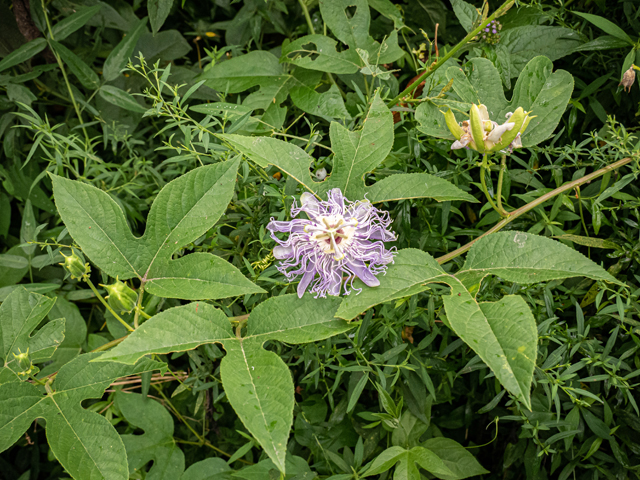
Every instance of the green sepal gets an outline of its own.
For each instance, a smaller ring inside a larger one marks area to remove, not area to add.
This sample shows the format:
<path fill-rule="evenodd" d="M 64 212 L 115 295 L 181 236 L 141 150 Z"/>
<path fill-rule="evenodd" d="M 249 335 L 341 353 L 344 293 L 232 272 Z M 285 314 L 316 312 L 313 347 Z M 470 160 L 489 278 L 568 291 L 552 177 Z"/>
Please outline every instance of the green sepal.
<path fill-rule="evenodd" d="M 475 144 L 475 149 L 480 153 L 485 153 L 484 139 L 483 130 L 484 132 L 482 121 L 479 110 L 477 105 L 472 104 L 470 111 L 470 123 L 472 134 L 473 139 Z"/>
<path fill-rule="evenodd" d="M 508 147 L 513 141 L 520 132 L 521 134 L 521 129 L 525 120 L 525 113 L 522 107 L 518 107 L 508 120 L 508 122 L 514 123 L 514 127 L 510 130 L 505 132 L 502 136 L 500 142 L 495 144 L 491 151 L 498 151 Z"/>
<path fill-rule="evenodd" d="M 464 133 L 463 129 L 460 126 L 456 120 L 454 114 L 450 108 L 446 113 L 444 113 L 446 124 L 450 131 L 457 140 L 461 138 Z"/>

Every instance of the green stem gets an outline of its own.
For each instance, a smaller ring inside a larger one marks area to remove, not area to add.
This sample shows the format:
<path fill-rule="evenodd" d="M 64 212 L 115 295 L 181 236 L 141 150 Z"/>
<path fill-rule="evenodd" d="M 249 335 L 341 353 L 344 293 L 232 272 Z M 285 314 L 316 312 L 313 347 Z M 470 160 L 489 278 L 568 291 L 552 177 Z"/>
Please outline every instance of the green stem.
<path fill-rule="evenodd" d="M 470 41 L 490 22 L 504 13 L 514 4 L 515 0 L 508 0 L 502 5 L 490 16 L 475 29 L 468 34 L 463 40 L 456 45 L 444 56 L 438 61 L 430 66 L 420 77 L 394 98 L 386 104 L 390 108 L 396 105 L 402 98 L 408 95 L 416 89 L 424 80 L 438 69 L 448 60 L 452 57 L 464 46 Z"/>
<path fill-rule="evenodd" d="M 43 12 L 47 26 L 48 34 L 46 38 L 49 47 L 53 53 L 59 66 L 69 94 L 72 103 L 79 120 L 83 132 L 85 137 L 87 148 L 90 148 L 91 143 L 87 132 L 83 125 L 84 123 L 82 116 L 76 101 L 63 63 L 60 57 L 49 41 L 48 39 L 55 40 L 47 13 L 45 2 L 45 0 L 41 0 Z"/>
<path fill-rule="evenodd" d="M 142 310 L 141 306 L 144 293 L 144 282 L 142 282 L 140 286 L 139 291 L 137 303 L 135 310 L 134 319 L 134 329 L 137 329 L 139 325 L 139 316 Z M 150 318 L 148 315 L 146 318 Z"/>
<path fill-rule="evenodd" d="M 308 27 L 311 35 L 316 33 L 307 7 L 305 1 L 306 0 L 299 0 L 299 3 L 303 11 Z"/>
<path fill-rule="evenodd" d="M 509 214 L 503 207 L 502 204 L 502 186 L 504 173 L 506 169 L 506 156 L 507 155 L 503 154 L 501 160 L 497 190 L 497 204 L 499 211 L 504 212 L 506 218 Z"/>
<path fill-rule="evenodd" d="M 117 320 L 123 324 L 128 331 L 132 332 L 135 330 L 116 313 L 98 291 L 94 285 L 89 278 L 84 279 L 96 296 L 105 307 Z"/>
<path fill-rule="evenodd" d="M 509 214 L 502 209 L 497 206 L 494 202 L 490 194 L 486 185 L 486 179 L 485 175 L 490 171 L 487 159 L 488 155 L 484 153 L 480 171 L 480 178 L 483 191 L 488 201 L 494 210 L 499 213 L 501 217 L 507 217 Z"/>
<path fill-rule="evenodd" d="M 33 374 L 28 374 L 28 377 L 35 383 L 41 385 L 45 385 L 46 383 L 46 381 L 37 379 Z"/>
<path fill-rule="evenodd" d="M 549 200 L 559 194 L 591 181 L 603 175 L 608 172 L 621 167 L 631 162 L 635 157 L 627 157 L 579 179 L 568 183 L 546 194 L 516 210 L 510 213 L 509 217 L 502 220 L 482 235 L 463 246 L 451 252 L 436 259 L 440 265 L 448 262 L 469 250 L 475 242 L 484 237 L 500 230 L 515 219 Z"/>

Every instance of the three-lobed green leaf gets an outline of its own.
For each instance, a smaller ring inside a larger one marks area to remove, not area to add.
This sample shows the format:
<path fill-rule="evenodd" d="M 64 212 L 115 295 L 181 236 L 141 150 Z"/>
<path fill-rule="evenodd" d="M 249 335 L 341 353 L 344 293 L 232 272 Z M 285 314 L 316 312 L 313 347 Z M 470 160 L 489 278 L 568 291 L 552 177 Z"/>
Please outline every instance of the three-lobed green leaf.
<path fill-rule="evenodd" d="M 409 198 L 433 198 L 439 201 L 454 200 L 476 201 L 472 196 L 444 180 L 425 173 L 417 174 L 397 174 L 382 180 L 369 187 L 365 186 L 364 175 L 373 170 L 384 161 L 392 148 L 394 136 L 392 114 L 377 93 L 360 129 L 354 132 L 335 122 L 331 122 L 330 135 L 335 156 L 331 175 L 323 182 L 317 182 L 312 179 L 309 169 L 312 157 L 294 144 L 273 138 L 259 137 L 249 137 L 232 134 L 221 134 L 221 138 L 263 168 L 271 164 L 278 167 L 315 194 L 322 195 L 332 188 L 340 188 L 348 200 L 357 200 L 367 198 L 373 202 L 379 202 Z M 402 194 L 398 194 L 397 186 L 403 184 Z"/>
<path fill-rule="evenodd" d="M 28 352 L 31 363 L 38 363 L 49 359 L 55 353 L 56 349 L 64 340 L 65 322 L 64 318 L 54 320 L 45 325 L 32 336 L 30 336 L 34 329 L 38 326 L 54 305 L 56 299 L 30 292 L 22 287 L 17 287 L 0 306 L 0 359 L 3 367 L 17 373 L 23 371 L 18 365 L 15 355 Z"/>
<path fill-rule="evenodd" d="M 288 367 L 275 353 L 263 349 L 262 345 L 268 340 L 276 340 L 294 344 L 318 341 L 349 330 L 352 326 L 334 316 L 340 302 L 340 298 L 316 299 L 306 295 L 301 301 L 296 295 L 285 295 L 267 300 L 254 309 L 247 322 L 247 334 L 243 337 L 234 336 L 229 320 L 221 311 L 206 303 L 195 303 L 167 310 L 146 321 L 124 341 L 112 350 L 102 355 L 97 361 L 114 361 L 132 364 L 145 355 L 154 353 L 159 354 L 189 350 L 206 343 L 221 343 L 227 353 L 221 364 L 221 378 L 227 397 L 243 423 L 258 441 L 277 467 L 284 472 L 285 467 L 286 445 L 293 419 L 294 387 Z"/>
<path fill-rule="evenodd" d="M 145 431 L 143 435 L 128 434 L 120 436 L 125 446 L 130 475 L 144 467 L 148 462 L 153 461 L 153 466 L 149 469 L 146 478 L 153 480 L 176 480 L 182 475 L 185 467 L 185 459 L 183 453 L 174 440 L 174 424 L 173 419 L 165 407 L 156 401 L 143 395 L 132 393 L 126 393 L 121 391 L 116 394 L 115 404 L 129 424 Z"/>
<path fill-rule="evenodd" d="M 35 419 L 43 417 L 46 421 L 46 434 L 52 452 L 69 474 L 75 479 L 104 478 L 111 480 L 125 480 L 129 478 L 124 444 L 114 428 L 106 418 L 81 406 L 83 399 L 100 398 L 111 383 L 117 379 L 127 375 L 144 373 L 163 368 L 165 364 L 145 359 L 132 366 L 116 363 L 90 363 L 98 354 L 83 354 L 62 367 L 51 386 L 51 393 L 45 393 L 43 388 L 27 382 L 14 382 L 0 385 L 0 451 L 6 450 L 21 437 Z"/>
<path fill-rule="evenodd" d="M 218 298 L 264 291 L 247 279 L 233 266 L 210 254 L 199 253 L 172 260 L 173 255 L 182 247 L 195 240 L 215 224 L 224 211 L 233 194 L 238 161 L 229 161 L 197 168 L 166 185 L 157 196 L 150 210 L 144 235 L 138 239 L 131 233 L 121 208 L 108 194 L 90 185 L 56 176 L 52 176 L 56 206 L 71 235 L 91 260 L 105 273 L 123 280 L 136 277 L 146 284 L 147 292 L 167 297 L 191 299 Z"/>
<path fill-rule="evenodd" d="M 472 246 L 462 269 L 455 276 L 446 274 L 432 257 L 425 252 L 409 249 L 399 251 L 385 275 L 379 277 L 381 286 L 345 298 L 336 313 L 337 317 L 349 320 L 376 304 L 415 294 L 425 290 L 428 283 L 443 283 L 451 286 L 451 294 L 443 297 L 447 322 L 452 329 L 491 369 L 505 388 L 530 408 L 530 392 L 537 355 L 537 334 L 536 323 L 523 297 L 510 295 L 496 302 L 478 303 L 468 289 L 477 290 L 477 285 L 486 275 L 493 274 L 517 283 L 529 283 L 582 276 L 605 281 L 618 283 L 610 274 L 578 252 L 560 243 L 544 237 L 520 232 L 500 232 L 481 238 Z M 362 287 L 357 281 L 354 286 Z"/>

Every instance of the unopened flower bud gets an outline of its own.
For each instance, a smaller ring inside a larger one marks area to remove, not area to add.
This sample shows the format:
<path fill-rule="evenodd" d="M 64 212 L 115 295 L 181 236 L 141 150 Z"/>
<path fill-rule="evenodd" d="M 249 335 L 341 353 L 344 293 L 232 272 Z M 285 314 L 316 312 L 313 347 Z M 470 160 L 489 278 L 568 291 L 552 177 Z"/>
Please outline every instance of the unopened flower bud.
<path fill-rule="evenodd" d="M 14 352 L 13 355 L 17 363 L 17 368 L 15 371 L 20 375 L 27 375 L 31 373 L 33 369 L 33 366 L 29 356 L 29 350 L 27 347 L 27 351 L 23 353 L 18 348 L 18 356 Z"/>
<path fill-rule="evenodd" d="M 116 279 L 115 283 L 111 285 L 101 285 L 106 289 L 109 294 L 106 298 L 107 298 L 109 304 L 113 310 L 121 312 L 130 312 L 135 308 L 138 297 L 138 294 L 124 283 Z"/>
<path fill-rule="evenodd" d="M 84 277 L 89 275 L 91 270 L 88 262 L 83 264 L 81 259 L 72 248 L 72 255 L 66 256 L 61 253 L 65 259 L 64 263 L 59 263 L 69 272 L 72 279 L 80 279 Z"/>
<path fill-rule="evenodd" d="M 628 94 L 631 88 L 635 81 L 636 76 L 635 69 L 639 69 L 633 64 L 623 75 L 621 82 L 620 81 L 619 86 L 623 86 L 623 88 Z"/>

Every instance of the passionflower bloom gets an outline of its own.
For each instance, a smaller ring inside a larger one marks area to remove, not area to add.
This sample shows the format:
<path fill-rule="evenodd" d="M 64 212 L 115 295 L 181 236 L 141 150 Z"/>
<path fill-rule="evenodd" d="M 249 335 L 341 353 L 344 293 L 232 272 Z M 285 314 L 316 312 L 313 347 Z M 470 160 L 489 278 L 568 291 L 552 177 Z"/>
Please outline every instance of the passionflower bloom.
<path fill-rule="evenodd" d="M 367 200 L 349 202 L 338 187 L 328 191 L 328 201 L 320 201 L 310 193 L 301 194 L 301 207 L 294 203 L 291 210 L 292 217 L 296 217 L 303 211 L 309 219 L 295 218 L 290 221 L 276 221 L 272 219 L 267 228 L 278 245 L 273 250 L 274 258 L 281 260 L 278 270 L 290 280 L 298 276 L 302 276 L 296 292 L 300 298 L 310 285 L 310 292 L 315 293 L 316 297 L 339 296 L 345 275 L 344 294 L 348 295 L 352 289 L 360 293 L 361 289 L 354 288 L 353 281 L 357 277 L 372 288 L 381 284 L 375 275 L 385 272 L 388 264 L 393 262 L 395 247 L 386 250 L 383 242 L 396 240 L 396 235 L 389 230 L 391 222 L 388 212 L 378 210 Z M 276 232 L 289 233 L 287 240 L 281 240 L 276 236 Z"/>
<path fill-rule="evenodd" d="M 476 105 L 472 104 L 470 111 L 470 118 L 459 124 L 451 110 L 444 113 L 447 126 L 456 139 L 451 148 L 458 149 L 467 147 L 476 150 L 480 153 L 488 153 L 506 149 L 520 148 L 522 144 L 520 138 L 524 132 L 533 116 L 531 116 L 520 107 L 515 112 L 506 114 L 506 120 L 503 124 L 499 124 L 489 118 L 488 110 L 484 104 Z"/>

